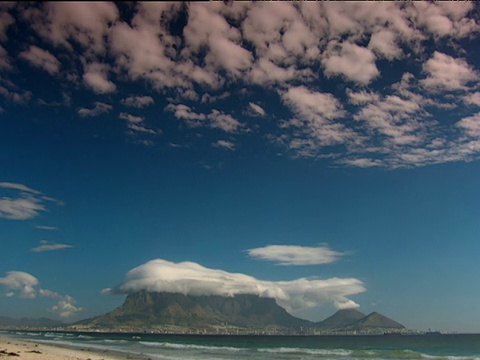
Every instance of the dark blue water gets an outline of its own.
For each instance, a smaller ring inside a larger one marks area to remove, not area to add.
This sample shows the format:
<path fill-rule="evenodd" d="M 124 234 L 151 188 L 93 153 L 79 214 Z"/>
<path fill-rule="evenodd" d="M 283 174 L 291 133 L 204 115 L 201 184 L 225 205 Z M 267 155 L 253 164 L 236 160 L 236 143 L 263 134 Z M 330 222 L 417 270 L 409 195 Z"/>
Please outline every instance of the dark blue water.
<path fill-rule="evenodd" d="M 138 356 L 142 355 L 155 359 L 283 359 L 329 359 L 334 360 L 363 359 L 392 359 L 473 360 L 480 360 L 480 335 L 469 334 L 461 335 L 391 335 L 369 336 L 229 336 L 130 334 L 93 333 L 43 332 L 12 332 L 2 332 L 1 335 L 47 343 L 82 348 L 116 351 Z"/>

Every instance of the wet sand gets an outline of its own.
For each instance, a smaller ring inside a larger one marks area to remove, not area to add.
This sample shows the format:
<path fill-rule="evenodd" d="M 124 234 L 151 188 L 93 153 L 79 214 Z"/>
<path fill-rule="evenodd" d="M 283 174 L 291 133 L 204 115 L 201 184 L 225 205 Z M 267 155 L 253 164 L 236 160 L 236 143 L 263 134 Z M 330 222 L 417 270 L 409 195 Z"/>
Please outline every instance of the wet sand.
<path fill-rule="evenodd" d="M 88 349 L 72 349 L 61 346 L 47 345 L 29 341 L 13 339 L 14 338 L 0 338 L 0 359 L 39 360 L 115 360 L 138 359 L 138 357 L 134 357 L 107 351 L 105 352 L 96 351 Z"/>

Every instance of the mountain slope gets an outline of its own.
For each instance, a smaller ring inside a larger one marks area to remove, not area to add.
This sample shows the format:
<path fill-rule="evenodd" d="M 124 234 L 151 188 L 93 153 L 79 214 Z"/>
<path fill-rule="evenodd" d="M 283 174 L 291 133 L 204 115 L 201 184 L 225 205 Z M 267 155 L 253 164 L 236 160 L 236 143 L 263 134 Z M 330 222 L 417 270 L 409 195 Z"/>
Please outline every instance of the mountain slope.
<path fill-rule="evenodd" d="M 365 317 L 366 315 L 354 309 L 341 309 L 343 310 L 338 310 L 335 314 L 320 322 L 316 323 L 316 327 L 323 329 L 339 329 L 357 322 Z"/>
<path fill-rule="evenodd" d="M 405 327 L 401 324 L 380 314 L 378 312 L 374 312 L 350 325 L 345 328 L 351 330 L 362 330 L 383 329 L 404 329 Z"/>
<path fill-rule="evenodd" d="M 107 327 L 130 326 L 140 327 L 156 325 L 173 325 L 194 327 L 198 326 L 215 325 L 258 326 L 272 325 L 289 327 L 312 326 L 311 322 L 293 317 L 282 308 L 276 304 L 275 300 L 270 298 L 261 298 L 255 295 L 237 295 L 233 297 L 227 297 L 211 295 L 207 296 L 195 296 L 172 293 L 140 291 L 133 294 L 128 295 L 123 305 L 108 313 L 95 318 L 82 321 L 77 324 L 100 327 Z"/>

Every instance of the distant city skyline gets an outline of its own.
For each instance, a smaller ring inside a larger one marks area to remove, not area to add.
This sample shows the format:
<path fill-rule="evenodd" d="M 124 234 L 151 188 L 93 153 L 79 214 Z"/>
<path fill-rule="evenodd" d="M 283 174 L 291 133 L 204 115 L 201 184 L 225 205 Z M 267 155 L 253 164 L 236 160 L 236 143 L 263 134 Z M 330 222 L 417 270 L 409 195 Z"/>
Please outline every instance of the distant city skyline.
<path fill-rule="evenodd" d="M 313 321 L 323 320 L 339 309 L 356 308 L 367 314 L 376 310 L 411 329 L 480 332 L 479 320 L 471 314 L 480 314 L 478 255 L 480 251 L 480 108 L 479 5 L 475 2 L 448 2 L 368 3 L 334 2 L 82 3 L 56 2 L 0 3 L 0 235 L 3 255 L 0 267 L 0 316 L 50 317 L 70 322 L 102 314 L 121 304 L 128 293 L 142 289 L 198 294 L 234 295 L 246 292 L 274 298 L 294 316 Z"/>

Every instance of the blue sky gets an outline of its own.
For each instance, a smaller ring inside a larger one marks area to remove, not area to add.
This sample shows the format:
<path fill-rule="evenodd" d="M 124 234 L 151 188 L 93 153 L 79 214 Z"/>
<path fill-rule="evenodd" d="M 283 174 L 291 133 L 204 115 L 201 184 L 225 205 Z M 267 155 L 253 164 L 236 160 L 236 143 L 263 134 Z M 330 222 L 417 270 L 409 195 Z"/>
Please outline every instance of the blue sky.
<path fill-rule="evenodd" d="M 341 308 L 355 307 L 366 313 L 378 311 L 412 328 L 478 332 L 480 228 L 480 111 L 479 6 L 475 3 L 263 3 L 137 4 L 44 2 L 35 4 L 0 4 L 0 234 L 2 253 L 0 268 L 0 315 L 60 318 L 71 322 L 106 312 L 121 304 L 126 294 L 141 289 L 227 295 L 247 293 L 276 297 L 277 302 L 299 317 L 319 321 Z"/>

